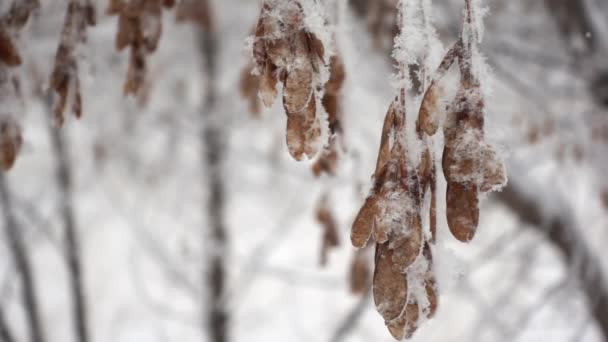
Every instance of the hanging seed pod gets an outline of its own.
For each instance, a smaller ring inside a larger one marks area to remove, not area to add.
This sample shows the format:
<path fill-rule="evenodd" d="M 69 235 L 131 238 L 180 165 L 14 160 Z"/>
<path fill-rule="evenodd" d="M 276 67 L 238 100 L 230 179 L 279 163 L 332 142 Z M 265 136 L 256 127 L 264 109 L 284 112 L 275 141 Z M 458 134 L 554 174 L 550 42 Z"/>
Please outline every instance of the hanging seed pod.
<path fill-rule="evenodd" d="M 320 149 L 321 123 L 317 114 L 318 104 L 322 101 L 323 90 L 327 79 L 323 79 L 328 67 L 325 63 L 327 56 L 326 48 L 322 40 L 305 25 L 305 13 L 299 1 L 291 0 L 284 2 L 273 0 L 266 0 L 263 5 L 254 34 L 252 55 L 257 72 L 261 76 L 259 92 L 262 103 L 269 108 L 277 97 L 277 81 L 283 82 L 283 106 L 288 118 L 286 139 L 289 152 L 294 159 L 301 160 L 306 156 L 310 158 L 314 157 Z"/>
<path fill-rule="evenodd" d="M 87 37 L 87 27 L 95 25 L 95 17 L 94 8 L 91 2 L 87 0 L 71 0 L 68 4 L 66 16 L 59 45 L 56 54 L 54 67 L 51 76 L 50 85 L 58 97 L 54 109 L 55 122 L 60 125 L 64 122 L 65 107 L 71 102 L 71 111 L 79 119 L 82 115 L 82 99 L 80 81 L 78 76 L 79 68 L 78 59 L 76 50 L 79 45 L 86 43 Z"/>
<path fill-rule="evenodd" d="M 129 95 L 136 96 L 140 99 L 140 103 L 143 103 L 150 85 L 147 76 L 147 56 L 157 50 L 162 33 L 162 9 L 173 7 L 174 1 L 160 0 L 152 0 L 140 1 L 112 0 L 106 12 L 111 15 L 118 15 L 118 28 L 115 40 L 116 49 L 119 51 L 129 47 L 129 63 L 126 77 L 123 88 L 123 92 L 125 96 Z"/>
<path fill-rule="evenodd" d="M 334 136 L 330 140 L 329 147 L 323 150 L 318 158 L 312 166 L 313 174 L 317 177 L 324 173 L 331 176 L 335 176 L 337 171 L 338 163 L 338 138 Z"/>
<path fill-rule="evenodd" d="M 406 304 L 408 291 L 407 281 L 404 274 L 400 271 L 399 266 L 394 263 L 393 256 L 395 250 L 389 247 L 389 242 L 376 245 L 375 269 L 373 280 L 373 295 L 375 304 L 378 311 L 385 321 L 391 321 L 398 318 L 402 312 Z"/>
<path fill-rule="evenodd" d="M 260 78 L 257 76 L 252 74 L 251 71 L 253 68 L 253 64 L 249 64 L 241 71 L 240 84 L 240 93 L 242 97 L 248 100 L 249 107 L 249 111 L 254 117 L 259 118 L 261 113 L 261 102 L 258 96 L 260 89 Z"/>
<path fill-rule="evenodd" d="M 329 207 L 328 196 L 324 195 L 321 199 L 317 208 L 316 215 L 316 219 L 321 225 L 323 229 L 322 241 L 320 255 L 320 265 L 324 267 L 327 263 L 328 255 L 329 250 L 339 246 L 338 227 L 337 223 Z"/>
<path fill-rule="evenodd" d="M 9 171 L 14 165 L 22 145 L 22 131 L 19 118 L 19 108 L 22 104 L 22 94 L 19 79 L 11 73 L 11 69 L 18 66 L 23 62 L 16 43 L 19 31 L 25 26 L 31 14 L 39 5 L 38 0 L 24 0 L 20 1 L 13 1 L 7 12 L 0 19 L 0 170 Z"/>
<path fill-rule="evenodd" d="M 400 340 L 411 338 L 413 334 L 418 328 L 419 312 L 419 308 L 417 302 L 412 298 L 407 304 L 402 314 L 397 318 L 391 321 L 386 323 L 388 329 L 391 334 L 395 339 Z"/>
<path fill-rule="evenodd" d="M 418 118 L 418 122 L 419 126 L 424 132 L 430 136 L 433 136 L 436 132 L 439 126 L 440 103 L 440 99 L 443 93 L 440 86 L 436 83 L 432 83 L 424 95 Z"/>
<path fill-rule="evenodd" d="M 312 167 L 314 175 L 318 178 L 322 173 L 326 173 L 331 176 L 335 175 L 338 165 L 339 149 L 342 142 L 342 136 L 343 132 L 341 123 L 339 103 L 339 94 L 345 78 L 345 72 L 343 63 L 338 55 L 333 55 L 330 60 L 330 78 L 325 87 L 325 93 L 322 100 L 323 106 L 328 115 L 330 139 L 329 144 L 321 153 L 319 157 L 315 162 Z"/>

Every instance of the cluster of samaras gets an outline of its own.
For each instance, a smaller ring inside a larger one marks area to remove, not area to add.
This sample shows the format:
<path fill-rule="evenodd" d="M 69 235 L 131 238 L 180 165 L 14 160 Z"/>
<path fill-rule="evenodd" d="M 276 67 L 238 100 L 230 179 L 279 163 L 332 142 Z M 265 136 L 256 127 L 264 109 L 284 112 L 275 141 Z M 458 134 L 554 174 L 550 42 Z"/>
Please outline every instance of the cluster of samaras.
<path fill-rule="evenodd" d="M 162 11 L 163 7 L 169 8 L 174 6 L 175 0 L 111 0 L 110 4 L 106 12 L 110 15 L 118 15 L 118 29 L 115 42 L 116 48 L 119 52 L 129 46 L 130 50 L 130 56 L 128 69 L 125 83 L 123 89 L 124 94 L 139 95 L 146 83 L 146 57 L 157 49 L 161 37 L 162 29 Z"/>
<path fill-rule="evenodd" d="M 454 237 L 463 242 L 469 242 L 473 237 L 478 226 L 480 193 L 498 189 L 506 184 L 505 168 L 495 151 L 484 139 L 484 103 L 480 85 L 473 70 L 472 38 L 458 41 L 446 55 L 424 95 L 418 116 L 416 131 L 423 147 L 420 156 L 409 155 L 406 136 L 406 109 L 405 102 L 406 92 L 403 88 L 391 105 L 385 119 L 380 149 L 371 192 L 360 210 L 352 228 L 351 239 L 354 246 L 363 248 L 373 236 L 376 243 L 375 266 L 373 281 L 373 295 L 377 309 L 384 319 L 391 334 L 398 340 L 410 337 L 422 321 L 432 317 L 437 307 L 437 290 L 432 265 L 432 249 L 436 233 L 436 169 L 430 138 L 436 134 L 443 122 L 444 143 L 441 164 L 447 184 L 446 211 L 448 226 Z M 441 79 L 456 59 L 460 68 L 460 88 L 449 106 L 444 120 L 440 120 L 442 115 L 440 98 L 442 94 Z M 428 230 L 423 226 L 422 214 L 429 210 Z M 430 196 L 430 203 L 425 203 Z"/>
<path fill-rule="evenodd" d="M 15 101 L 19 96 L 20 90 L 17 78 L 12 77 L 9 70 L 22 64 L 22 58 L 15 41 L 17 35 L 27 22 L 33 10 L 39 7 L 38 0 L 14 1 L 7 12 L 0 17 L 0 101 L 3 105 L 0 109 L 0 169 L 7 170 L 13 166 L 22 144 L 21 128 L 17 120 L 15 111 L 16 109 L 7 104 Z"/>
<path fill-rule="evenodd" d="M 301 160 L 305 155 L 311 158 L 317 154 L 321 145 L 321 123 L 317 114 L 317 107 L 321 105 L 321 100 L 323 96 L 324 84 L 327 80 L 327 64 L 326 48 L 321 40 L 305 26 L 303 9 L 299 1 L 293 0 L 280 2 L 271 0 L 264 3 L 255 31 L 253 46 L 253 56 L 255 67 L 259 76 L 259 95 L 265 107 L 270 107 L 276 98 L 278 81 L 283 83 L 283 106 L 287 115 L 287 142 L 289 153 L 297 160 Z"/>

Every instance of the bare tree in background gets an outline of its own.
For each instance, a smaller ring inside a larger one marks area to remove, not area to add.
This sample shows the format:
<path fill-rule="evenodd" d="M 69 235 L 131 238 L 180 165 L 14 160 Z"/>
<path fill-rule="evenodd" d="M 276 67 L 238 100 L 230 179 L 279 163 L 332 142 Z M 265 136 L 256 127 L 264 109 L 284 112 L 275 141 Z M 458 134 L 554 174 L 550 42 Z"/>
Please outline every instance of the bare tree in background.
<path fill-rule="evenodd" d="M 201 145 L 203 168 L 206 172 L 206 181 L 204 189 L 207 193 L 205 216 L 208 221 L 208 226 L 202 230 L 202 246 L 207 249 L 207 266 L 204 271 L 203 280 L 203 288 L 208 290 L 207 296 L 203 296 L 203 305 L 206 321 L 204 325 L 211 341 L 216 342 L 225 342 L 229 340 L 228 331 L 228 315 L 225 301 L 226 275 L 225 259 L 227 255 L 228 239 L 224 218 L 225 190 L 223 171 L 223 161 L 226 151 L 225 145 L 226 127 L 216 106 L 217 98 L 217 64 L 218 42 L 214 25 L 211 19 L 212 9 L 209 0 L 193 0 L 193 9 L 197 9 L 198 36 L 198 42 L 202 60 L 204 84 L 206 91 L 201 112 Z"/>
<path fill-rule="evenodd" d="M 36 283 L 31 261 L 26 248 L 23 236 L 23 229 L 19 225 L 14 213 L 13 203 L 9 188 L 4 173 L 0 173 L 0 198 L 2 202 L 4 216 L 5 234 L 9 250 L 14 264 L 20 276 L 21 284 L 22 285 L 21 292 L 31 342 L 45 342 L 45 336 L 40 315 L 40 309 L 38 300 L 36 296 Z"/>
<path fill-rule="evenodd" d="M 67 270 L 69 277 L 70 293 L 72 297 L 72 315 L 77 341 L 82 342 L 88 342 L 89 338 L 86 302 L 86 292 L 84 287 L 84 283 L 81 256 L 81 251 L 73 203 L 73 178 L 71 170 L 69 154 L 66 147 L 64 134 L 60 127 L 57 126 L 49 119 L 49 128 L 53 152 L 55 153 L 56 169 L 56 178 L 58 189 L 60 212 L 61 219 L 65 236 L 65 254 Z"/>

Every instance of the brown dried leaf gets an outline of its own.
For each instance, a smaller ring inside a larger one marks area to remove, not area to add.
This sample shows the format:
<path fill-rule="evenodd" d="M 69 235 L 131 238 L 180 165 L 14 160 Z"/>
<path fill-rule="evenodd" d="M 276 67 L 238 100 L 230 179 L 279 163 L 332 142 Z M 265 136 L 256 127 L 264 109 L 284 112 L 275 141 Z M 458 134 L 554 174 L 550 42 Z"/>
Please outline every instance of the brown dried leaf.
<path fill-rule="evenodd" d="M 408 287 L 406 278 L 397 265 L 393 261 L 393 256 L 394 250 L 390 248 L 388 243 L 376 244 L 375 268 L 373 282 L 373 295 L 375 304 L 378 311 L 385 321 L 391 321 L 399 317 L 405 307 L 408 293 Z"/>

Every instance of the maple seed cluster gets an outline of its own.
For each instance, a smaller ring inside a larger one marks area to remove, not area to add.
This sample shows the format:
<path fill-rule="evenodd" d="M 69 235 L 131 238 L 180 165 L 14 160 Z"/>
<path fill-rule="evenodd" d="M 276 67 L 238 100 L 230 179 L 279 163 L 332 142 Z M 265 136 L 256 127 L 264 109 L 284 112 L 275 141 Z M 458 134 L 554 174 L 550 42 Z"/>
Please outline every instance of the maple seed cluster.
<path fill-rule="evenodd" d="M 77 118 L 82 117 L 82 99 L 80 83 L 78 75 L 78 61 L 77 48 L 79 44 L 84 44 L 87 38 L 86 33 L 86 27 L 95 25 L 96 18 L 93 3 L 89 0 L 70 0 L 68 4 L 67 11 L 61 35 L 61 39 L 56 54 L 54 67 L 51 76 L 50 85 L 51 89 L 55 91 L 59 98 L 54 107 L 54 114 L 56 122 L 61 125 L 64 120 L 64 114 L 65 108 L 70 101 L 72 111 Z"/>
<path fill-rule="evenodd" d="M 440 128 L 442 87 L 441 81 L 451 66 L 458 60 L 460 75 L 459 90 L 449 106 L 443 123 L 444 143 L 441 165 L 447 183 L 446 202 L 446 215 L 449 228 L 453 236 L 460 241 L 469 242 L 474 236 L 478 226 L 480 193 L 501 189 L 507 182 L 505 168 L 494 149 L 484 138 L 484 117 L 485 107 L 481 84 L 474 69 L 478 35 L 474 23 L 470 1 L 467 0 L 461 37 L 446 54 L 424 94 L 417 120 L 416 133 L 423 146 L 420 156 L 409 156 L 406 136 L 406 90 L 402 88 L 386 114 L 372 188 L 353 224 L 351 235 L 352 244 L 362 249 L 372 237 L 376 241 L 375 268 L 373 278 L 373 294 L 376 307 L 393 337 L 398 340 L 411 337 L 422 321 L 433 316 L 437 308 L 437 289 L 433 268 L 432 247 L 436 238 L 436 167 L 430 140 Z M 422 210 L 429 210 L 428 231 L 422 228 Z M 430 204 L 425 206 L 426 195 L 430 193 Z"/>
<path fill-rule="evenodd" d="M 162 31 L 162 11 L 163 7 L 170 8 L 174 6 L 175 0 L 111 0 L 110 4 L 107 10 L 107 14 L 112 15 L 118 15 L 118 29 L 115 42 L 117 51 L 121 51 L 127 47 L 130 47 L 130 53 L 129 64 L 126 79 L 123 88 L 124 95 L 142 96 L 147 84 L 146 76 L 147 72 L 147 56 L 155 51 L 158 46 Z"/>
<path fill-rule="evenodd" d="M 320 147 L 321 127 L 317 108 L 321 102 L 324 83 L 320 74 L 321 68 L 325 68 L 325 47 L 322 41 L 305 27 L 303 9 L 300 3 L 294 0 L 279 2 L 270 0 L 264 3 L 255 31 L 253 45 L 253 56 L 255 67 L 260 76 L 259 95 L 265 107 L 270 107 L 276 98 L 278 81 L 283 84 L 283 106 L 287 115 L 287 132 L 286 137 L 289 153 L 295 160 L 302 160 L 305 155 L 310 158 L 316 155 Z"/>
<path fill-rule="evenodd" d="M 16 109 L 4 104 L 13 102 L 20 97 L 19 83 L 17 77 L 12 77 L 10 69 L 20 66 L 22 63 L 22 58 L 15 41 L 19 31 L 24 27 L 33 11 L 39 7 L 39 2 L 35 0 L 14 1 L 4 16 L 0 17 L 0 103 L 4 103 L 0 109 L 0 168 L 4 171 L 9 170 L 13 166 L 22 145 L 22 136 L 21 127 L 17 119 Z"/>
<path fill-rule="evenodd" d="M 391 334 L 398 340 L 410 337 L 417 328 L 419 322 L 423 317 L 430 318 L 434 315 L 437 305 L 437 292 L 435 278 L 432 272 L 431 238 L 425 236 L 422 225 L 422 204 L 425 196 L 420 182 L 429 183 L 431 169 L 423 162 L 418 170 L 409 162 L 405 133 L 406 117 L 404 89 L 392 103 L 385 118 L 372 190 L 356 217 L 351 234 L 351 242 L 355 247 L 364 248 L 372 237 L 376 241 L 375 264 L 373 279 L 373 295 L 377 310 L 382 315 Z M 418 298 L 409 290 L 409 286 L 423 288 L 424 300 Z M 435 208 L 431 206 L 431 216 Z"/>

